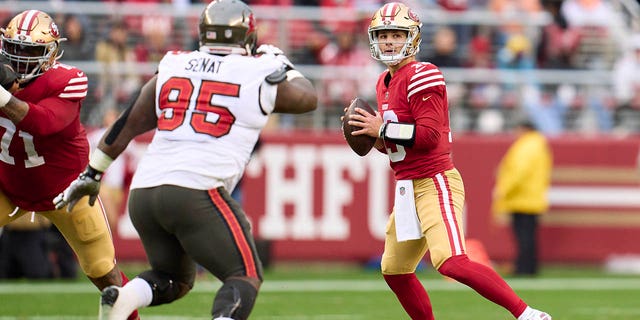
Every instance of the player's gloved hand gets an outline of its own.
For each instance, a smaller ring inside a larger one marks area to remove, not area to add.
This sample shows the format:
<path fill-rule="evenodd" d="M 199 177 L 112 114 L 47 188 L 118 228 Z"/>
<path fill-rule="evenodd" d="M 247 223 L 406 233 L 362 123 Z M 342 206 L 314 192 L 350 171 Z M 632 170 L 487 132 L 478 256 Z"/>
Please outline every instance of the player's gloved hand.
<path fill-rule="evenodd" d="M 103 173 L 89 166 L 88 165 L 84 172 L 80 174 L 78 178 L 71 183 L 68 187 L 53 200 L 56 209 L 60 209 L 67 205 L 67 212 L 71 212 L 80 199 L 85 196 L 89 196 L 89 204 L 93 206 L 97 198 L 100 187 L 100 183 Z"/>
<path fill-rule="evenodd" d="M 10 62 L 4 55 L 0 55 L 0 85 L 7 90 L 10 90 L 17 81 L 18 77 L 13 68 Z"/>
<path fill-rule="evenodd" d="M 284 54 L 284 52 L 279 48 L 273 45 L 269 44 L 262 44 L 257 48 L 256 53 L 261 54 L 272 54 L 276 56 L 276 58 L 292 69 L 295 69 L 294 65 L 290 61 Z"/>

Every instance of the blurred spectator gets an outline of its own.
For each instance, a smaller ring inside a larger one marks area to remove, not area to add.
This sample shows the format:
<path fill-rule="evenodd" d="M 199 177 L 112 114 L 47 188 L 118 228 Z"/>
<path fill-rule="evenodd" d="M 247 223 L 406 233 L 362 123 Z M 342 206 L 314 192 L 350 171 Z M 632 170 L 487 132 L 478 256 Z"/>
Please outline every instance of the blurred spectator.
<path fill-rule="evenodd" d="M 47 238 L 47 231 L 51 223 L 48 219 L 41 215 L 24 214 L 24 215 L 5 226 L 2 230 L 0 238 L 0 279 L 17 279 L 21 278 L 34 279 L 43 279 L 52 277 L 52 266 L 49 257 L 49 250 Z"/>
<path fill-rule="evenodd" d="M 440 68 L 453 67 L 461 67 L 461 62 L 457 55 L 456 48 L 457 50 L 457 37 L 455 32 L 450 27 L 442 27 L 437 29 L 433 37 L 432 52 L 423 54 L 422 59 L 432 63 Z"/>
<path fill-rule="evenodd" d="M 500 14 L 504 16 L 509 16 L 514 14 L 527 13 L 537 13 L 542 11 L 540 0 L 489 0 L 488 9 L 492 11 Z"/>
<path fill-rule="evenodd" d="M 576 55 L 575 64 L 578 68 L 608 70 L 613 62 L 616 49 L 616 45 L 613 39 L 613 33 L 611 28 L 615 26 L 618 17 L 609 1 L 601 0 L 565 0 L 562 4 L 561 11 L 571 29 L 579 33 L 579 38 Z"/>
<path fill-rule="evenodd" d="M 561 7 L 561 13 L 567 21 L 569 27 L 580 27 L 589 26 L 608 27 L 616 17 L 610 3 L 603 0 L 563 0 Z"/>
<path fill-rule="evenodd" d="M 166 53 L 168 51 L 182 50 L 182 47 L 172 42 L 172 25 L 169 19 L 168 23 L 166 18 L 158 17 L 154 18 L 146 17 L 143 21 L 143 42 L 136 45 L 134 49 L 135 59 L 138 62 L 147 63 L 158 63 Z M 143 77 L 144 82 L 153 76 L 153 71 Z"/>
<path fill-rule="evenodd" d="M 584 85 L 579 88 L 579 95 L 582 101 L 583 109 L 578 120 L 577 125 L 573 130 L 588 134 L 603 133 L 610 132 L 613 128 L 613 116 L 615 105 L 613 97 L 609 92 L 609 85 L 603 84 Z"/>
<path fill-rule="evenodd" d="M 551 23 L 543 27 L 540 41 L 538 42 L 537 53 L 537 65 L 541 68 L 570 69 L 574 67 L 578 43 L 580 34 L 576 29 L 568 28 L 566 20 L 560 12 L 561 1 L 552 1 L 545 1 L 545 10 L 550 14 L 553 19 Z"/>
<path fill-rule="evenodd" d="M 528 85 L 523 88 L 522 101 L 522 105 L 526 113 L 538 130 L 546 135 L 556 135 L 562 133 L 565 128 L 565 117 L 569 109 L 570 104 L 576 96 L 576 92 L 573 86 L 568 85 L 557 87 L 553 85 Z"/>
<path fill-rule="evenodd" d="M 325 66 L 335 67 L 324 69 L 326 77 L 320 87 L 322 94 L 319 94 L 320 101 L 329 111 L 328 119 L 339 119 L 338 114 L 343 114 L 343 108 L 349 105 L 350 101 L 359 96 L 365 99 L 375 96 L 370 85 L 382 70 L 370 57 L 370 51 L 357 40 L 353 24 L 342 29 L 336 30 L 335 41 L 329 43 L 320 51 L 320 62 Z M 328 124 L 329 127 L 339 127 L 335 124 Z M 358 70 L 356 75 L 354 70 Z"/>
<path fill-rule="evenodd" d="M 640 110 L 640 33 L 631 38 L 629 50 L 623 55 L 619 59 L 615 64 L 613 72 L 613 80 L 615 96 L 618 106 L 625 107 L 629 107 Z"/>
<path fill-rule="evenodd" d="M 617 106 L 616 113 L 617 123 L 619 123 L 621 128 L 637 131 L 640 126 L 640 34 L 636 34 L 631 38 L 629 50 L 616 61 L 613 71 L 613 87 Z"/>
<path fill-rule="evenodd" d="M 469 43 L 472 37 L 473 27 L 467 24 L 461 24 L 455 23 L 455 20 L 450 22 L 449 26 L 447 28 L 454 32 L 456 40 L 461 44 L 455 48 L 460 51 L 454 53 L 457 55 L 461 54 L 462 50 L 466 50 Z M 466 12 L 469 8 L 470 4 L 468 0 L 434 0 L 440 8 L 447 12 L 458 13 Z"/>
<path fill-rule="evenodd" d="M 127 41 L 129 36 L 126 25 L 120 20 L 114 22 L 108 32 L 107 38 L 101 40 L 97 43 L 95 53 L 97 62 L 100 64 L 100 72 L 98 85 L 94 93 L 97 99 L 101 101 L 100 112 L 95 113 L 101 115 L 103 110 L 114 108 L 128 99 L 132 93 L 136 91 L 140 85 L 140 79 L 135 73 L 135 57 L 132 50 L 129 46 Z"/>
<path fill-rule="evenodd" d="M 503 69 L 508 69 L 531 70 L 534 66 L 534 62 L 532 46 L 533 46 L 529 38 L 525 33 L 524 26 L 519 23 L 514 21 L 506 24 L 502 27 L 504 42 L 503 46 L 499 48 L 496 56 L 497 66 Z"/>
<path fill-rule="evenodd" d="M 493 53 L 492 49 L 493 45 L 493 31 L 490 26 L 478 25 L 473 29 L 473 36 L 470 43 L 467 57 L 466 58 L 465 67 L 474 68 L 490 68 L 494 67 L 493 58 Z"/>
<path fill-rule="evenodd" d="M 95 59 L 94 46 L 89 35 L 89 23 L 86 16 L 70 14 L 64 17 L 62 28 L 62 34 L 64 34 L 67 39 L 64 43 L 64 53 L 61 60 L 66 61 L 86 61 Z"/>

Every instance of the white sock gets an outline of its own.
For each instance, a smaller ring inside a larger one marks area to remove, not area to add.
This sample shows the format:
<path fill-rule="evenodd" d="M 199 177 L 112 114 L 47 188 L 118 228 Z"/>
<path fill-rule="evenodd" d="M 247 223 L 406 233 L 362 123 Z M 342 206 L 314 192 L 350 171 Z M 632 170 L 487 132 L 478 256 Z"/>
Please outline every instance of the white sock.
<path fill-rule="evenodd" d="M 130 315 L 133 311 L 150 305 L 153 297 L 152 290 L 149 284 L 144 280 L 140 278 L 135 278 L 131 280 L 124 286 L 119 289 L 119 294 L 111 312 L 112 316 L 116 314 L 124 319 Z"/>
<path fill-rule="evenodd" d="M 517 319 L 518 320 L 527 320 L 528 318 L 534 310 L 534 309 L 530 308 L 532 307 L 527 306 L 525 310 L 523 312 Z"/>

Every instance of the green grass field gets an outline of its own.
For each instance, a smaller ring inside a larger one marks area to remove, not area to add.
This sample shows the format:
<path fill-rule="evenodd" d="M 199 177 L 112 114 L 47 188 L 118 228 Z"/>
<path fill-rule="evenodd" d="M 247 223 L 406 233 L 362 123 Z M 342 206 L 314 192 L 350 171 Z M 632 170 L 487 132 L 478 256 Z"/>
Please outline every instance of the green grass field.
<path fill-rule="evenodd" d="M 366 271 L 357 266 L 316 264 L 281 264 L 270 268 L 265 275 L 265 282 L 250 319 L 263 320 L 322 320 L 409 319 L 378 273 L 374 271 Z M 507 278 L 508 282 L 527 302 L 552 314 L 555 320 L 640 320 L 640 276 L 616 276 L 607 274 L 594 267 L 544 267 L 542 274 L 534 279 Z M 76 281 L 67 282 L 61 281 L 36 282 L 32 281 L 0 281 L 0 319 L 37 319 L 42 320 L 65 319 L 77 320 L 96 319 L 99 296 L 97 290 L 85 279 L 81 277 Z M 467 287 L 444 279 L 432 270 L 419 271 L 419 276 L 429 291 L 437 320 L 491 320 L 512 319 L 509 313 L 483 298 Z M 142 320 L 195 319 L 208 319 L 214 292 L 221 285 L 207 274 L 199 278 L 193 291 L 184 298 L 169 305 L 141 309 Z M 140 265 L 122 267 L 130 277 L 140 271 Z"/>

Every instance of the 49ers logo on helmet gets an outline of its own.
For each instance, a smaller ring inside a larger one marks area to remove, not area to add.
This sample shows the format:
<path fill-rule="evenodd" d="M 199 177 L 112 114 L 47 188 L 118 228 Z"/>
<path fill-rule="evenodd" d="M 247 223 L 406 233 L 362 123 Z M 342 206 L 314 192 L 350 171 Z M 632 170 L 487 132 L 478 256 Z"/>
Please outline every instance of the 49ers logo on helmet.
<path fill-rule="evenodd" d="M 52 21 L 50 27 L 50 31 L 52 36 L 56 38 L 58 38 L 60 36 L 58 27 L 56 23 Z"/>
<path fill-rule="evenodd" d="M 414 13 L 410 8 L 408 11 L 408 15 L 410 19 L 416 22 L 420 22 L 418 15 Z"/>

